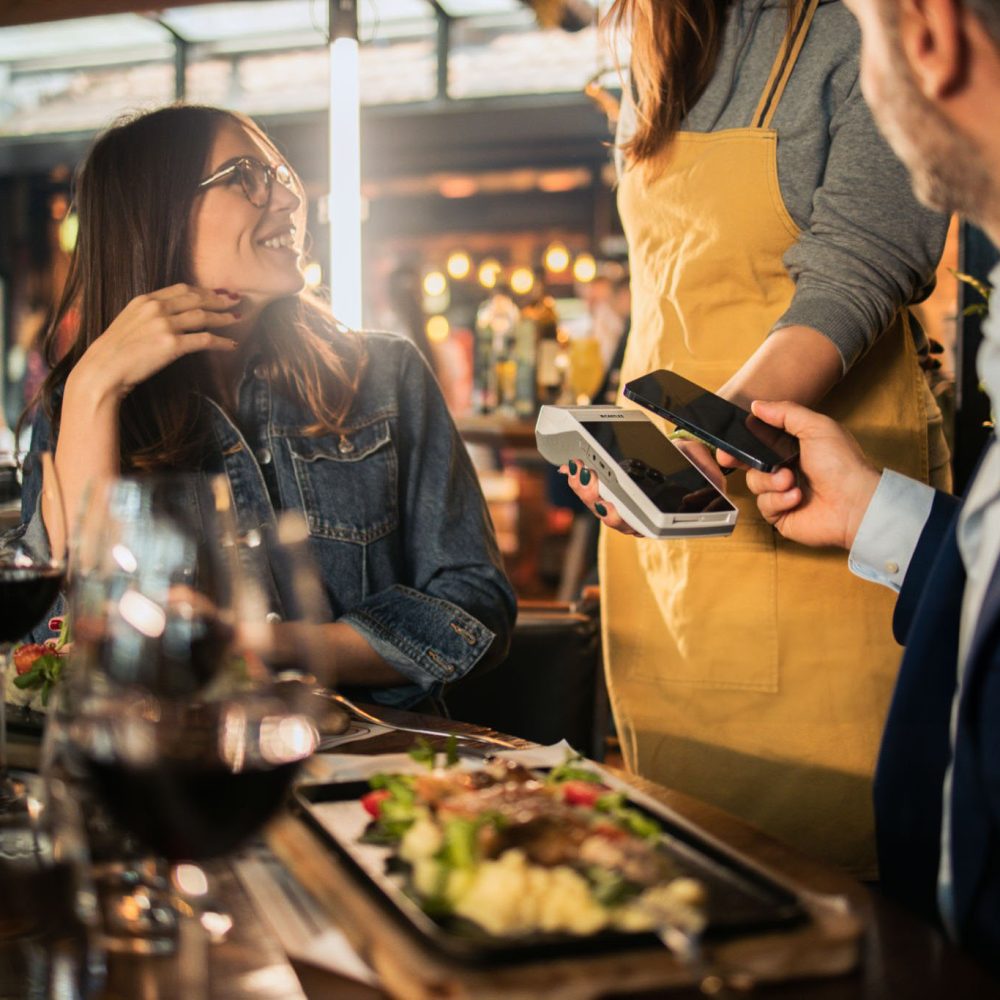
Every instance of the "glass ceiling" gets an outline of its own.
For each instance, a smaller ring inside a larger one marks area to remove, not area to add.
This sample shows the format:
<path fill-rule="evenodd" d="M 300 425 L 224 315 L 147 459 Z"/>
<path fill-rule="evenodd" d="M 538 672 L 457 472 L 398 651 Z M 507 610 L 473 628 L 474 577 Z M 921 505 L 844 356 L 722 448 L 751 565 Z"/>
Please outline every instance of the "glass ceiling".
<path fill-rule="evenodd" d="M 231 49 L 233 43 L 245 43 L 248 49 L 285 47 L 291 42 L 299 45 L 320 44 L 325 40 L 328 10 L 326 0 L 256 0 L 170 8 L 157 15 L 121 14 L 11 27 L 0 29 L 0 61 L 17 70 L 30 63 L 47 68 L 128 62 L 157 57 L 156 48 L 173 43 L 169 29 L 193 44 Z M 433 23 L 436 15 L 430 0 L 361 0 L 359 7 L 359 34 L 364 43 Z M 465 18 L 526 12 L 521 0 L 439 0 L 439 5 L 450 17 Z"/>
<path fill-rule="evenodd" d="M 124 111 L 166 103 L 175 98 L 175 36 L 186 42 L 185 96 L 189 100 L 232 107 L 250 114 L 280 115 L 319 110 L 328 105 L 327 0 L 232 0 L 225 2 L 167 8 L 154 13 L 130 13 L 0 28 L 0 141 L 7 137 L 94 130 Z M 364 106 L 432 101 L 442 96 L 439 67 L 438 8 L 454 19 L 447 49 L 447 97 L 456 99 L 582 91 L 586 81 L 613 61 L 593 25 L 576 32 L 540 28 L 531 9 L 521 0 L 359 0 L 359 34 L 361 41 L 361 99 Z"/>

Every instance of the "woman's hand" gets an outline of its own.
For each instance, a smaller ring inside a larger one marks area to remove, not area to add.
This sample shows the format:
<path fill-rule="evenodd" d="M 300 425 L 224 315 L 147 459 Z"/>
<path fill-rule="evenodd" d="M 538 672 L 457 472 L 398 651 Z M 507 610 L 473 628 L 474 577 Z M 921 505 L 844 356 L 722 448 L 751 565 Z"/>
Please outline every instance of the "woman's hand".
<path fill-rule="evenodd" d="M 136 386 L 184 355 L 202 351 L 232 351 L 237 345 L 235 341 L 209 332 L 214 329 L 223 329 L 237 322 L 240 316 L 237 306 L 240 296 L 220 290 L 211 291 L 184 284 L 177 284 L 133 299 L 114 320 L 103 334 L 91 344 L 71 373 L 66 388 L 85 386 L 93 399 L 122 399 Z"/>
<path fill-rule="evenodd" d="M 67 524 L 75 524 L 87 483 L 92 479 L 119 474 L 119 404 L 133 388 L 184 355 L 204 350 L 230 352 L 238 346 L 234 340 L 212 334 L 208 329 L 225 328 L 239 321 L 238 296 L 220 290 L 209 291 L 180 283 L 133 299 L 86 351 L 67 378 L 55 462 L 61 484 Z M 51 523 L 43 504 L 43 521 Z"/>
<path fill-rule="evenodd" d="M 797 404 L 788 402 L 754 402 L 752 412 L 767 424 L 784 429 L 799 439 L 798 480 L 790 468 L 782 468 L 771 474 L 751 469 L 747 474 L 747 483 L 764 518 L 788 539 L 812 546 L 838 546 L 850 550 L 859 526 L 879 482 L 880 474 L 868 461 L 855 439 L 835 421 Z"/>
<path fill-rule="evenodd" d="M 569 485 L 582 502 L 607 526 L 624 534 L 638 537 L 639 533 L 630 527 L 621 517 L 613 504 L 599 496 L 599 482 L 596 472 L 584 466 L 580 459 L 574 459 L 560 467 L 559 471 L 567 475 Z"/>

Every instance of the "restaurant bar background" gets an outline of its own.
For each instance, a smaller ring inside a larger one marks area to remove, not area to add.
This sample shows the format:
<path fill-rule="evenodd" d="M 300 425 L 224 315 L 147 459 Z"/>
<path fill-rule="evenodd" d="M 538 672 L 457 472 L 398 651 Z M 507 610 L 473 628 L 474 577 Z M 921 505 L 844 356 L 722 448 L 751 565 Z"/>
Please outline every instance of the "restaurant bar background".
<path fill-rule="evenodd" d="M 601 11 L 588 0 L 372 0 L 359 4 L 361 129 L 363 325 L 406 333 L 426 352 L 474 459 L 493 516 L 505 561 L 520 598 L 575 600 L 593 572 L 594 526 L 536 453 L 531 430 L 539 402 L 607 401 L 614 393 L 613 355 L 627 318 L 627 258 L 615 205 L 612 120 L 621 85 L 615 59 L 595 25 Z M 0 10 L 0 288 L 3 415 L 11 428 L 45 372 L 36 341 L 65 278 L 75 235 L 71 174 L 97 130 L 121 113 L 182 99 L 237 108 L 260 120 L 305 181 L 312 243 L 306 281 L 322 293 L 329 274 L 327 4 L 313 0 L 212 3 L 135 14 L 123 0 L 94 0 L 88 3 L 9 3 Z M 939 351 L 925 360 L 952 439 L 957 489 L 962 489 L 981 446 L 990 414 L 973 368 L 984 294 L 971 279 L 984 279 L 997 254 L 982 234 L 954 221 L 933 293 L 917 314 Z M 52 21 L 70 12 L 97 16 Z"/>

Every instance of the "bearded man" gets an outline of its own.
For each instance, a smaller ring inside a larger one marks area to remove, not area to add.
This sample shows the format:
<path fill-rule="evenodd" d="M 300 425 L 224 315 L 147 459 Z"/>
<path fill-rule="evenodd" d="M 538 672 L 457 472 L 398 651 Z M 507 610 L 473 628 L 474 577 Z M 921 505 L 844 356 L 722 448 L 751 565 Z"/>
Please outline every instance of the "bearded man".
<path fill-rule="evenodd" d="M 751 470 L 746 478 L 764 516 L 787 538 L 810 545 L 840 545 L 849 550 L 851 571 L 899 591 L 892 629 L 906 648 L 884 733 L 874 788 L 881 882 L 888 892 L 944 925 L 952 936 L 996 969 L 1000 969 L 1000 448 L 992 436 L 964 502 L 897 474 L 873 468 L 847 433 L 834 422 L 794 403 L 757 403 L 756 416 L 797 436 L 802 447 L 797 475 L 787 468 L 771 475 Z M 861 82 L 876 121 L 910 172 L 916 195 L 930 207 L 963 213 L 1000 245 L 1000 0 L 845 0 L 862 29 Z M 1000 409 L 1000 306 L 994 303 L 977 361 L 980 376 L 996 412 Z M 990 276 L 994 287 L 1000 284 L 1000 266 Z"/>

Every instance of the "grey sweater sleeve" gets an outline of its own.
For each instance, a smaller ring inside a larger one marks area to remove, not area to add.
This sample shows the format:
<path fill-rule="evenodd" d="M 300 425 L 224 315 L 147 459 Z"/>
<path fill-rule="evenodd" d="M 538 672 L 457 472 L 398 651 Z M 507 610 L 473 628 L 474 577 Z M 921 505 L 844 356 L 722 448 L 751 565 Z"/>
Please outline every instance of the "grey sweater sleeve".
<path fill-rule="evenodd" d="M 946 217 L 920 206 L 912 192 L 908 174 L 877 130 L 856 79 L 850 91 L 830 119 L 830 145 L 824 175 L 814 194 L 808 225 L 782 259 L 797 286 L 792 302 L 771 331 L 799 324 L 814 328 L 828 337 L 841 353 L 845 373 L 866 351 L 886 328 L 900 307 L 923 299 L 933 287 L 934 273 L 942 251 L 948 223 Z"/>

